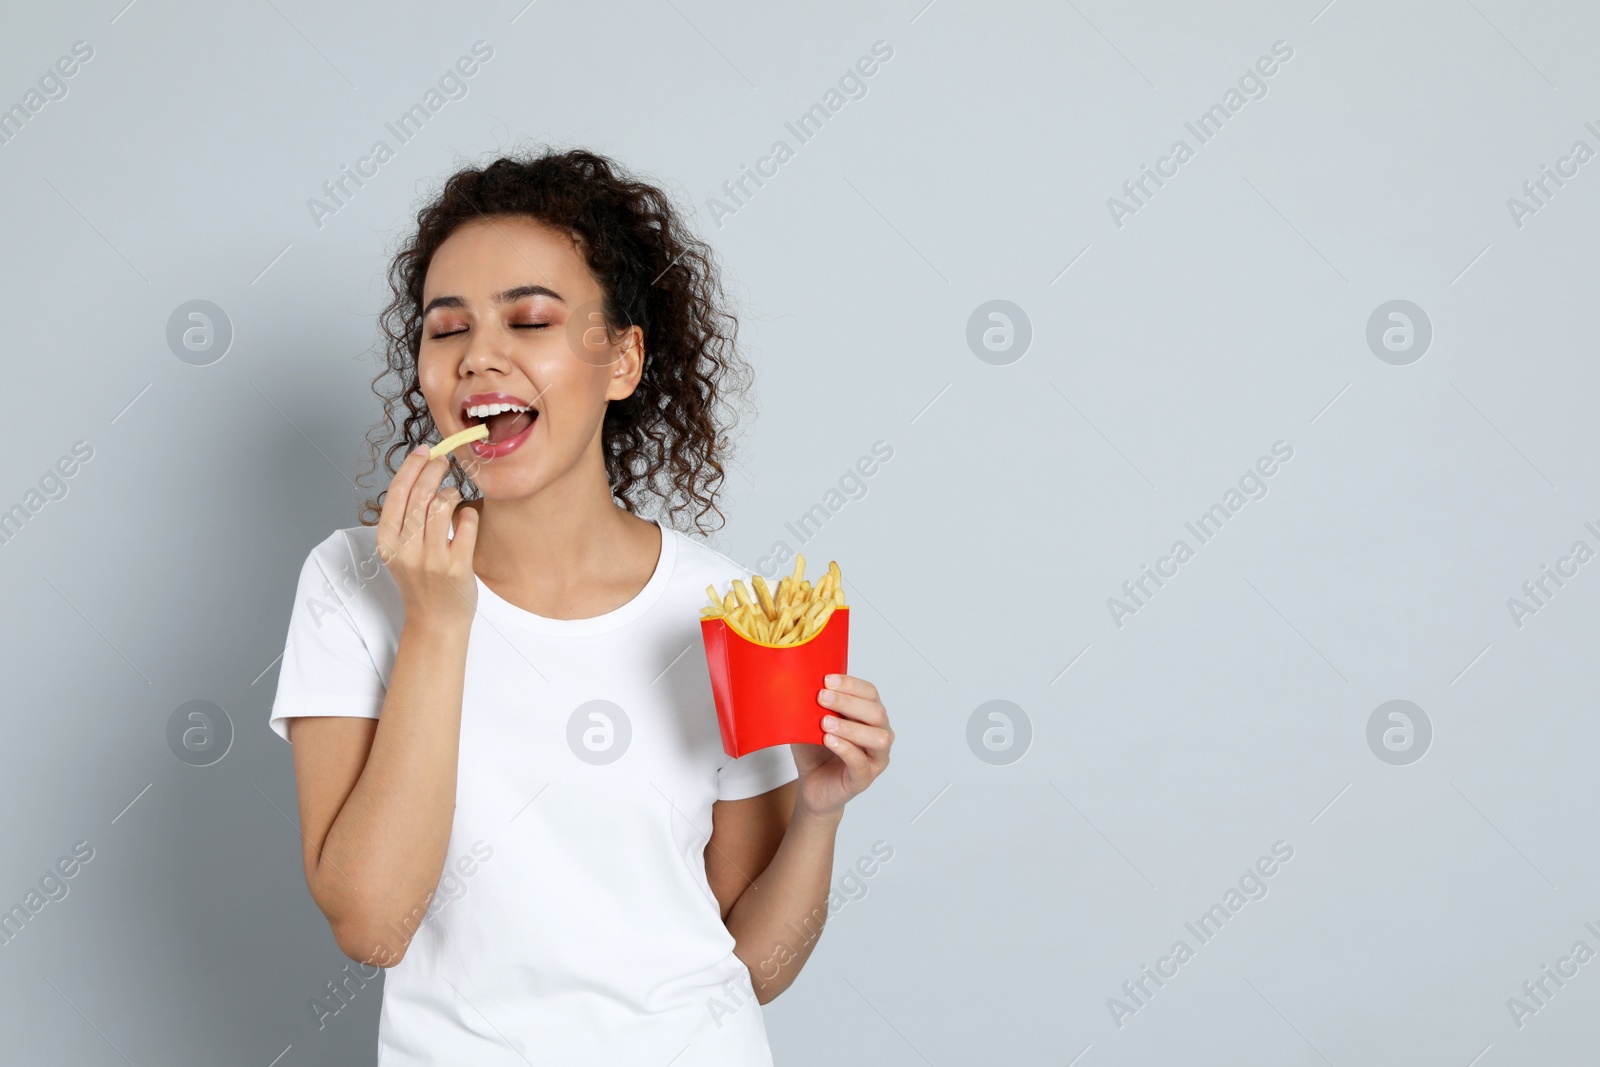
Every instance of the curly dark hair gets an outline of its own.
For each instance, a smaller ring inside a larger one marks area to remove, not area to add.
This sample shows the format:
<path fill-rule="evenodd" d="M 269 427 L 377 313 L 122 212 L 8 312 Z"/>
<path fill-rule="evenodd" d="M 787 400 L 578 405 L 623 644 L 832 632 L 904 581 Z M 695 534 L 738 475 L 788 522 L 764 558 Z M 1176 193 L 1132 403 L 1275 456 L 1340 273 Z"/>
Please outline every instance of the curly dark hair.
<path fill-rule="evenodd" d="M 417 362 L 422 332 L 423 286 L 429 264 L 440 245 L 461 225 L 482 218 L 527 216 L 574 235 L 603 294 L 601 312 L 613 340 L 631 323 L 643 330 L 645 358 L 641 379 L 630 397 L 609 402 L 601 430 L 606 469 L 613 496 L 628 512 L 637 514 L 640 494 L 659 497 L 668 525 L 680 512 L 693 508 L 696 529 L 708 511 L 724 518 L 715 501 L 731 446 L 726 436 L 734 423 L 725 402 L 745 396 L 754 376 L 736 348 L 737 319 L 729 312 L 713 250 L 688 229 L 685 214 L 663 190 L 626 172 L 618 163 L 590 150 L 526 150 L 454 172 L 418 212 L 416 230 L 394 256 L 387 273 L 392 298 L 379 316 L 385 366 L 371 383 L 384 404 L 384 420 L 368 432 L 369 462 L 360 481 L 377 473 L 380 453 L 389 480 L 406 454 L 437 432 L 419 384 Z M 449 477 L 469 500 L 481 494 L 453 455 Z M 385 490 L 361 507 L 361 524 L 376 525 Z"/>

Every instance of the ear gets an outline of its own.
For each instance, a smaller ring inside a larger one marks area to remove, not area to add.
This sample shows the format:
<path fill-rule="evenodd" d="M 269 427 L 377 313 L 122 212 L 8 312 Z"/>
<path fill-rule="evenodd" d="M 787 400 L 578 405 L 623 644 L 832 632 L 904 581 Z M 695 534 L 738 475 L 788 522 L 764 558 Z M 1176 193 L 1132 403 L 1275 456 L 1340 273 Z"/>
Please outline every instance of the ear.
<path fill-rule="evenodd" d="M 606 395 L 607 400 L 623 399 L 633 394 L 641 377 L 646 356 L 642 328 L 632 324 L 624 333 L 619 343 L 615 360 L 609 367 L 610 375 Z"/>

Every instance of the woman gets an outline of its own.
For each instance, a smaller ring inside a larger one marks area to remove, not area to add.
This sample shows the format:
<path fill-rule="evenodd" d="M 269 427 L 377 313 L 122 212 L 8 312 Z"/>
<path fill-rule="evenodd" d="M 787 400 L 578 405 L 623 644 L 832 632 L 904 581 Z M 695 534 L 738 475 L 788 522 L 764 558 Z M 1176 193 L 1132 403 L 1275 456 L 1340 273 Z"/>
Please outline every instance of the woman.
<path fill-rule="evenodd" d="M 387 491 L 362 514 L 363 525 L 337 531 L 310 553 L 301 574 L 270 725 L 293 744 L 308 887 L 346 955 L 386 969 L 378 1059 L 386 1067 L 432 1064 L 770 1065 L 760 1007 L 793 983 L 826 919 L 835 835 L 846 803 L 886 768 L 893 735 L 875 686 L 852 676 L 829 676 L 817 699 L 827 745 L 774 746 L 731 759 L 722 753 L 697 620 L 708 584 L 724 592 L 743 567 L 672 527 L 634 514 L 640 497 L 654 493 L 672 508 L 714 509 L 727 443 L 714 411 L 743 370 L 709 248 L 689 234 L 668 197 L 591 152 L 569 150 L 459 171 L 418 215 L 418 229 L 390 266 L 393 298 L 383 315 L 389 369 L 400 387 L 384 393 Z M 430 461 L 426 442 L 483 421 L 490 437 Z"/>

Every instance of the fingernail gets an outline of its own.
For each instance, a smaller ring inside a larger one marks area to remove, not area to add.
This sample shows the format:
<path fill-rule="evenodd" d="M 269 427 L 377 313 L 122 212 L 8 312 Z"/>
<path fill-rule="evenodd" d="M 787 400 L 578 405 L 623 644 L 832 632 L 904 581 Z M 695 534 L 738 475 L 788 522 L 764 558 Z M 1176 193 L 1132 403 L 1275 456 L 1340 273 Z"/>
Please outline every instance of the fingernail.
<path fill-rule="evenodd" d="M 834 700 L 834 694 L 828 690 L 822 690 L 818 698 L 821 703 L 831 705 Z"/>
<path fill-rule="evenodd" d="M 833 687 L 839 685 L 839 676 L 836 674 L 827 674 L 824 680 L 826 686 Z"/>
<path fill-rule="evenodd" d="M 412 452 L 413 455 L 426 455 L 430 450 L 429 446 L 425 444 L 419 444 Z"/>
<path fill-rule="evenodd" d="M 824 716 L 821 723 L 822 727 L 825 731 L 833 732 L 837 730 L 838 717 L 829 715 L 831 716 Z"/>

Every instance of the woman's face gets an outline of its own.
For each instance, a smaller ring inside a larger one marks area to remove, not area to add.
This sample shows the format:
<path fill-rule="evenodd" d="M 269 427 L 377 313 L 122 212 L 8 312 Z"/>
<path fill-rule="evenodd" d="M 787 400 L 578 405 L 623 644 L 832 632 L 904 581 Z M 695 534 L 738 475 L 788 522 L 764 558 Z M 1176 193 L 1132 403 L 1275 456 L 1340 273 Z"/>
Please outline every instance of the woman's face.
<path fill-rule="evenodd" d="M 418 364 L 420 386 L 441 438 L 483 421 L 490 427 L 490 438 L 458 448 L 454 454 L 487 499 L 523 497 L 535 493 L 575 467 L 591 447 L 599 454 L 599 433 L 608 400 L 629 396 L 638 382 L 642 353 L 642 332 L 632 327 L 613 343 L 608 337 L 598 310 L 602 292 L 571 236 L 531 218 L 499 216 L 462 225 L 438 247 L 430 263 L 423 289 L 424 312 Z"/>

